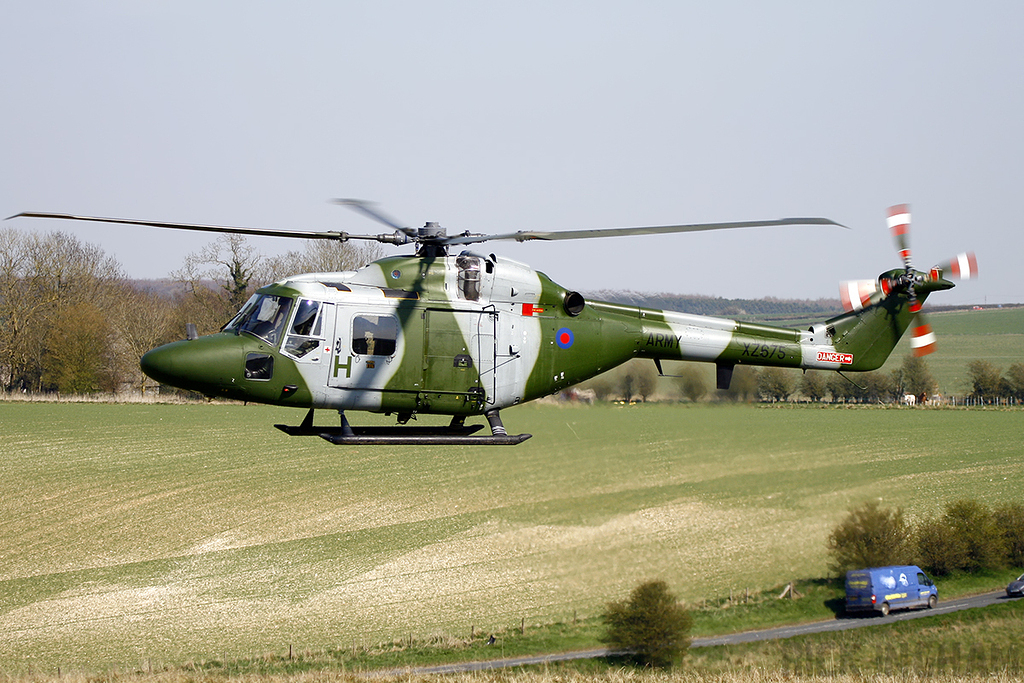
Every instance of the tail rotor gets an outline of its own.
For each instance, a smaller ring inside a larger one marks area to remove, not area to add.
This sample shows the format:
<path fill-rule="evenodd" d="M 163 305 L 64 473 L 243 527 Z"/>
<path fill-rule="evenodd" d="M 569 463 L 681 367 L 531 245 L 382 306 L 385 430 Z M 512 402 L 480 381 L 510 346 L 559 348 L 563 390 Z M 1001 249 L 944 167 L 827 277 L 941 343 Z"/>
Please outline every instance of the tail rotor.
<path fill-rule="evenodd" d="M 922 311 L 921 298 L 933 291 L 950 288 L 954 285 L 945 278 L 970 279 L 977 277 L 978 269 L 976 258 L 972 252 L 965 252 L 925 272 L 915 270 L 912 265 L 909 235 L 911 218 L 909 204 L 900 204 L 889 207 L 887 223 L 904 266 L 902 271 L 897 270 L 882 274 L 877 280 L 859 280 L 844 282 L 840 284 L 840 297 L 845 311 L 858 311 L 880 302 L 894 293 L 904 292 L 909 302 L 909 309 L 914 317 L 911 323 L 911 347 L 914 356 L 923 356 L 934 352 L 936 348 L 935 334 Z"/>

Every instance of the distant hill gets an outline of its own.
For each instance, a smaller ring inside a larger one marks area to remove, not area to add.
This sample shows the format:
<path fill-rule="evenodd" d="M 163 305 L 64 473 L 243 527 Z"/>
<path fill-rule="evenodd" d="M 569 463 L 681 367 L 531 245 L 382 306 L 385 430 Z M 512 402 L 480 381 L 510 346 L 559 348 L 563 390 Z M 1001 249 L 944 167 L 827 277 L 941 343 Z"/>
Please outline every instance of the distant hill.
<path fill-rule="evenodd" d="M 701 295 L 688 295 L 665 293 L 643 293 L 626 290 L 599 290 L 584 294 L 589 298 L 616 303 L 701 315 L 724 316 L 733 318 L 766 320 L 779 319 L 826 318 L 841 314 L 842 308 L 839 299 L 791 300 L 769 297 L 762 299 L 731 299 Z"/>

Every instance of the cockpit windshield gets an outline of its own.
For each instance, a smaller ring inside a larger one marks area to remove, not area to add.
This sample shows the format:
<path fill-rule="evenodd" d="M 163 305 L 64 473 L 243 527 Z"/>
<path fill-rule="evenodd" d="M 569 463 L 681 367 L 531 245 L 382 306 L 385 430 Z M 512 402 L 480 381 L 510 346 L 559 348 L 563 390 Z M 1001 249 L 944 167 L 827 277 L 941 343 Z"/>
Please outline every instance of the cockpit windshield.
<path fill-rule="evenodd" d="M 247 332 L 266 341 L 275 346 L 281 338 L 292 302 L 291 298 L 268 294 L 257 294 L 250 299 L 232 321 L 225 327 L 225 331 Z"/>

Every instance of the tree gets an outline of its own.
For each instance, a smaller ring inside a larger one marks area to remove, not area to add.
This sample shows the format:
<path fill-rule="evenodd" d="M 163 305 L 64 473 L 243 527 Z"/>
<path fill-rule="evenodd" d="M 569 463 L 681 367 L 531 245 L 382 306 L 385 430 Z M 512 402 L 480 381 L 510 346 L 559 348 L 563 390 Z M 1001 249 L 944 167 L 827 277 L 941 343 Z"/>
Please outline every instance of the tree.
<path fill-rule="evenodd" d="M 937 386 L 937 382 L 929 369 L 925 358 L 908 354 L 904 359 L 901 366 L 901 382 L 898 390 L 898 394 L 911 394 L 915 396 L 927 396 L 932 394 Z"/>
<path fill-rule="evenodd" d="M 694 364 L 688 363 L 682 369 L 680 373 L 675 379 L 676 384 L 680 390 L 681 394 L 692 402 L 696 402 L 706 395 L 707 391 L 707 387 L 705 383 L 705 375 L 701 368 Z"/>
<path fill-rule="evenodd" d="M 68 325 L 62 318 L 70 312 L 74 317 L 76 306 L 84 306 L 80 314 L 91 308 L 104 310 L 110 306 L 116 286 L 123 282 L 119 265 L 95 246 L 82 243 L 74 237 L 60 232 L 40 235 L 0 230 L 0 375 L 6 388 L 37 391 L 44 389 L 42 376 L 47 365 L 52 387 L 56 362 L 47 354 L 70 353 L 49 336 L 55 325 Z M 109 337 L 105 334 L 89 335 L 90 340 L 105 346 Z M 90 351 L 98 358 L 108 353 L 107 348 L 95 348 Z M 62 332 L 74 345 L 81 345 L 87 339 L 72 339 Z M 100 318 L 95 324 L 106 326 L 106 321 Z"/>
<path fill-rule="evenodd" d="M 84 302 L 63 307 L 49 330 L 42 366 L 41 382 L 44 389 L 52 389 L 62 393 L 82 394 L 103 391 L 111 392 L 117 389 L 120 380 L 114 369 L 116 365 L 113 359 L 113 336 L 105 314 L 94 304 Z"/>
<path fill-rule="evenodd" d="M 862 386 L 859 393 L 861 400 L 873 404 L 893 401 L 897 396 L 897 390 L 891 375 L 878 371 L 873 371 L 860 374 L 858 378 Z"/>
<path fill-rule="evenodd" d="M 116 330 L 115 351 L 118 367 L 118 374 L 144 390 L 148 380 L 139 367 L 139 360 L 144 353 L 160 345 L 181 337 L 184 329 L 179 327 L 175 335 L 173 304 L 169 297 L 124 284 L 120 290 L 114 304 L 108 312 L 111 325 Z"/>
<path fill-rule="evenodd" d="M 804 371 L 799 387 L 800 392 L 812 401 L 817 402 L 821 401 L 828 392 L 827 379 L 823 372 L 812 370 Z"/>
<path fill-rule="evenodd" d="M 354 270 L 382 257 L 384 253 L 382 245 L 372 241 L 361 245 L 333 240 L 312 240 L 305 243 L 303 251 L 290 251 L 281 256 L 266 258 L 259 269 L 257 277 L 261 284 L 273 282 L 295 275 L 305 273 L 322 273 Z"/>
<path fill-rule="evenodd" d="M 773 367 L 764 367 L 758 374 L 758 391 L 762 398 L 773 401 L 784 401 L 794 392 L 795 384 L 791 372 L 786 369 Z"/>
<path fill-rule="evenodd" d="M 831 396 L 833 402 L 843 401 L 844 402 L 851 402 L 855 400 L 859 391 L 859 387 L 846 377 L 837 372 L 831 374 L 826 381 L 826 385 Z"/>
<path fill-rule="evenodd" d="M 1017 567 L 1024 566 L 1024 505 L 1017 503 L 1009 503 L 996 508 L 993 512 L 996 524 L 1003 538 L 1004 547 L 1006 551 L 1006 558 L 1010 565 Z"/>
<path fill-rule="evenodd" d="M 967 364 L 972 389 L 971 395 L 984 401 L 990 401 L 996 398 L 1000 392 L 1000 370 L 987 360 L 974 360 Z"/>
<path fill-rule="evenodd" d="M 657 386 L 657 379 L 658 375 L 655 367 L 653 363 L 640 361 L 635 366 L 636 377 L 637 377 L 635 389 L 636 393 L 640 395 L 642 401 L 646 402 L 649 396 L 653 394 Z"/>
<path fill-rule="evenodd" d="M 758 387 L 757 383 L 758 375 L 757 371 L 753 368 L 748 366 L 735 366 L 729 388 L 721 392 L 724 397 L 731 401 L 737 402 L 739 401 L 748 402 L 752 401 L 757 397 L 758 391 Z"/>
<path fill-rule="evenodd" d="M 656 386 L 657 374 L 653 365 L 647 362 L 639 361 L 631 361 L 624 366 L 623 373 L 620 377 L 620 383 L 623 399 L 628 402 L 632 400 L 634 396 L 640 396 L 644 402 L 652 394 Z"/>
<path fill-rule="evenodd" d="M 846 518 L 832 530 L 828 538 L 829 553 L 831 557 L 830 568 L 839 576 L 852 569 L 905 564 L 910 553 L 910 529 L 901 509 L 882 508 L 877 501 L 868 501 L 850 511 Z"/>
<path fill-rule="evenodd" d="M 682 658 L 690 644 L 689 632 L 692 626 L 692 619 L 689 613 L 669 590 L 667 584 L 660 580 L 651 580 L 643 583 L 633 590 L 627 600 L 609 603 L 602 619 L 607 628 L 603 641 L 612 648 L 626 650 L 631 658 L 641 665 L 660 668 L 669 667 Z"/>
<path fill-rule="evenodd" d="M 916 539 L 918 560 L 919 565 L 933 575 L 941 576 L 948 575 L 960 569 L 964 564 L 965 547 L 962 539 L 957 537 L 954 530 L 941 518 L 924 520 L 917 526 L 915 535 Z"/>
<path fill-rule="evenodd" d="M 962 569 L 966 571 L 977 571 L 983 569 L 998 568 L 1005 563 L 1006 549 L 1002 534 L 990 509 L 986 506 L 974 500 L 959 500 L 948 505 L 944 518 L 958 536 L 964 540 L 966 551 L 965 562 Z"/>
<path fill-rule="evenodd" d="M 227 234 L 220 237 L 199 251 L 188 255 L 182 268 L 172 273 L 172 277 L 184 284 L 190 296 L 181 301 L 177 312 L 186 319 L 176 321 L 180 330 L 188 322 L 195 323 L 200 334 L 207 334 L 217 331 L 239 310 L 254 290 L 254 277 L 264 257 L 255 250 L 241 235 Z M 219 287 L 213 288 L 209 286 L 210 282 L 218 283 Z"/>
<path fill-rule="evenodd" d="M 1014 363 L 1008 368 L 1005 379 L 1011 396 L 1019 401 L 1024 401 L 1024 363 Z"/>
<path fill-rule="evenodd" d="M 1004 565 L 1007 553 L 1005 538 L 991 510 L 979 502 L 971 500 L 960 500 L 948 504 L 942 517 L 937 520 L 927 520 L 918 529 L 918 548 L 922 565 L 939 575 L 959 571 L 970 572 L 986 569 L 995 569 Z"/>
<path fill-rule="evenodd" d="M 611 374 L 606 372 L 582 384 L 583 387 L 594 391 L 596 399 L 600 401 L 604 401 L 608 400 L 609 396 L 613 394 L 615 389 Z"/>

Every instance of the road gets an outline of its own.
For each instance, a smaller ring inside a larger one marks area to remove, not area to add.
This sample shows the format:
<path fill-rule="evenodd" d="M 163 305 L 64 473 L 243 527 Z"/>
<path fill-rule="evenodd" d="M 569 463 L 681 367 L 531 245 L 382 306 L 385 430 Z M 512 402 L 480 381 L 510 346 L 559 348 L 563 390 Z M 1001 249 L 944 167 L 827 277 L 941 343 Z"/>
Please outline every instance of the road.
<path fill-rule="evenodd" d="M 1004 590 L 985 594 L 942 601 L 933 609 L 911 610 L 893 612 L 887 617 L 869 615 L 861 616 L 841 616 L 831 620 L 705 638 L 694 638 L 691 647 L 702 647 L 779 639 L 808 634 L 843 630 L 884 624 L 999 604 L 1008 600 Z"/>
<path fill-rule="evenodd" d="M 934 609 L 912 610 L 893 612 L 888 617 L 872 616 L 843 616 L 830 620 L 710 637 L 692 639 L 691 647 L 708 647 L 786 638 L 815 633 L 838 631 L 884 624 L 990 606 L 1019 598 L 1008 598 L 1003 590 L 985 594 L 942 601 Z M 412 674 L 442 674 L 468 672 L 604 657 L 612 653 L 607 649 L 602 648 L 582 651 L 482 661 L 465 662 L 426 667 L 381 670 L 367 673 L 365 677 L 380 678 Z"/>

